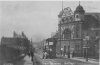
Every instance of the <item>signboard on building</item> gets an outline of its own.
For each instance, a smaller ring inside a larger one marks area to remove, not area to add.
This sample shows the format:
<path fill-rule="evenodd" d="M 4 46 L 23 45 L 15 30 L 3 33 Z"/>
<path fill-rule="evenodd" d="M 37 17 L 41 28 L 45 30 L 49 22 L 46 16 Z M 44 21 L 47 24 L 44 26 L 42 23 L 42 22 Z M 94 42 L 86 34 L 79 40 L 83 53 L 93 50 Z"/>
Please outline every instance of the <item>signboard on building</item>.
<path fill-rule="evenodd" d="M 53 45 L 53 42 L 49 42 L 49 45 Z"/>

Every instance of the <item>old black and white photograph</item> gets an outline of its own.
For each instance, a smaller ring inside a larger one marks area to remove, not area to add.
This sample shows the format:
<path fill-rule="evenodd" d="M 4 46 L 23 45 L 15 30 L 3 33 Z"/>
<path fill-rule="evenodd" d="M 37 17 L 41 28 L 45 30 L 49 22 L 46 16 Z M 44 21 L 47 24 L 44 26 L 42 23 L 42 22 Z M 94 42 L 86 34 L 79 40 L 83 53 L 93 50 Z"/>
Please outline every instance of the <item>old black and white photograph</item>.
<path fill-rule="evenodd" d="M 100 53 L 99 55 L 100 49 L 99 51 L 100 43 L 100 1 L 98 0 L 52 0 L 32 0 L 34 1 L 23 0 L 19 1 L 15 0 L 9 1 L 10 0 L 6 1 L 1 0 L 0 3 L 0 65 L 99 65 L 100 61 L 99 60 Z"/>

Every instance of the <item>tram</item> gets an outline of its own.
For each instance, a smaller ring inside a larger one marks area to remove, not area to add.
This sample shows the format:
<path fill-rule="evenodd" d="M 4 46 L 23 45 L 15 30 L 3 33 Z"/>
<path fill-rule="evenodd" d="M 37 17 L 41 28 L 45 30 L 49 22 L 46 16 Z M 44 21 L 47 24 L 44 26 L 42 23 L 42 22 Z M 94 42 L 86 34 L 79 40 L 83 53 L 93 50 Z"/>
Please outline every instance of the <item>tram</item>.
<path fill-rule="evenodd" d="M 46 38 L 46 43 L 44 43 L 43 50 L 44 53 L 47 53 L 46 58 L 47 60 L 47 58 L 51 59 L 56 58 L 56 50 L 57 38 L 48 38 L 47 40 Z"/>

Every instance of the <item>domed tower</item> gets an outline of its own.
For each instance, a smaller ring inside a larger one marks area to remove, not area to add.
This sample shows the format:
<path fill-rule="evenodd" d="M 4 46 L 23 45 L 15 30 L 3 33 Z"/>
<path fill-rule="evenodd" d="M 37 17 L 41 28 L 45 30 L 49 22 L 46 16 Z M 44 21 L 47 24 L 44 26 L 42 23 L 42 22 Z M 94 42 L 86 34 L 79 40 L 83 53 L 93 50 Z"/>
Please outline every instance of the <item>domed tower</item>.
<path fill-rule="evenodd" d="M 78 6 L 77 6 L 75 11 L 74 12 L 74 17 L 75 19 L 73 20 L 78 21 L 84 21 L 84 15 L 85 11 L 81 5 L 80 6 L 80 2 Z"/>
<path fill-rule="evenodd" d="M 75 11 L 74 12 L 74 22 L 75 20 L 74 25 L 73 37 L 76 38 L 81 38 L 82 36 L 82 22 L 84 21 L 84 17 L 85 11 L 81 5 L 80 6 L 80 2 L 78 6 L 77 6 Z"/>

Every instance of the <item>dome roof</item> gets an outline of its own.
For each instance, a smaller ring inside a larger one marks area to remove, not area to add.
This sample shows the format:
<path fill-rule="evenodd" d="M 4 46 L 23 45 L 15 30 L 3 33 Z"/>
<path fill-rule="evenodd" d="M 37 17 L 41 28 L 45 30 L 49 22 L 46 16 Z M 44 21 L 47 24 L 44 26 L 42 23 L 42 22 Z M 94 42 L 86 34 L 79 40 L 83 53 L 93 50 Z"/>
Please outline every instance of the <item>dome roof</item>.
<path fill-rule="evenodd" d="M 73 13 L 84 13 L 85 12 L 82 6 L 79 4 L 79 6 L 77 6 L 75 12 Z"/>
<path fill-rule="evenodd" d="M 83 8 L 80 4 L 79 6 L 77 6 L 76 10 L 83 10 Z"/>

